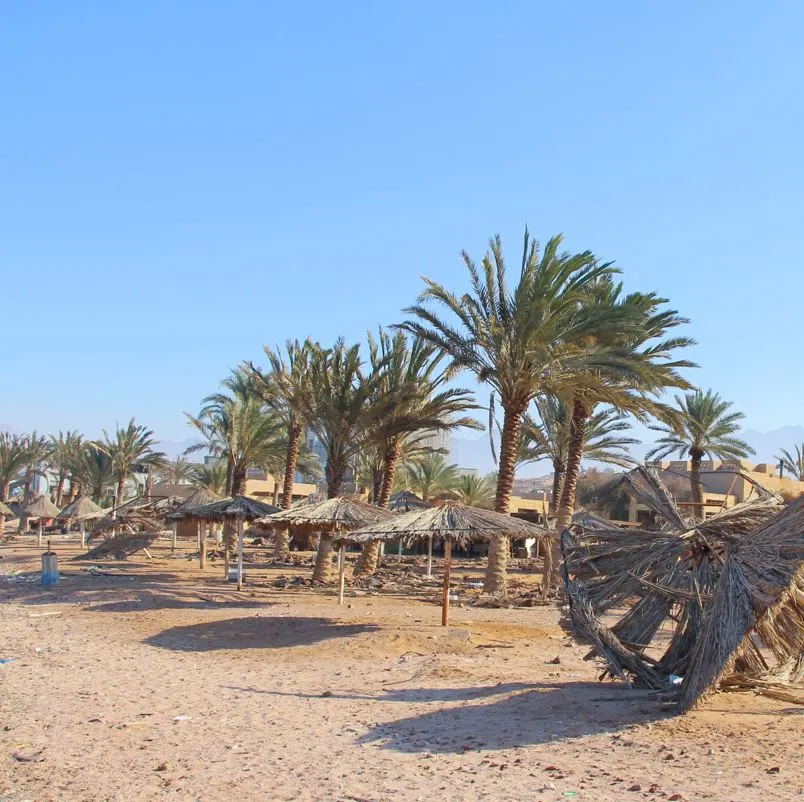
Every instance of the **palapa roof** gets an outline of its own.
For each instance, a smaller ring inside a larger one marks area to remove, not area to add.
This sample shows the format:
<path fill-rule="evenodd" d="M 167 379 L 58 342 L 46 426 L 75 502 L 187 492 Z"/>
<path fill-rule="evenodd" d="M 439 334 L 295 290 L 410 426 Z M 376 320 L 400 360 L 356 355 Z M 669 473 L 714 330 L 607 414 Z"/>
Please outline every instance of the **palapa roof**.
<path fill-rule="evenodd" d="M 96 521 L 92 527 L 89 537 L 93 538 L 98 535 L 107 534 L 111 532 L 124 533 L 152 532 L 157 533 L 164 528 L 160 519 L 133 511 L 116 517 L 108 515 Z"/>
<path fill-rule="evenodd" d="M 206 487 L 200 486 L 189 496 L 172 512 L 166 515 L 167 520 L 178 520 L 189 516 L 185 513 L 192 507 L 200 506 L 219 501 L 223 498 Z"/>
<path fill-rule="evenodd" d="M 103 516 L 106 512 L 87 496 L 81 495 L 61 510 L 58 517 L 79 520 L 84 520 Z"/>
<path fill-rule="evenodd" d="M 252 521 L 278 511 L 280 508 L 243 495 L 237 495 L 202 505 L 187 507 L 182 510 L 184 518 L 211 521 L 219 521 L 240 518 L 245 521 Z"/>
<path fill-rule="evenodd" d="M 413 510 L 402 514 L 396 514 L 381 523 L 364 527 L 352 533 L 348 539 L 360 543 L 375 540 L 388 540 L 400 538 L 405 542 L 411 543 L 431 536 L 449 539 L 460 546 L 477 541 L 489 541 L 493 536 L 504 535 L 516 538 L 543 538 L 547 533 L 546 529 L 521 519 L 479 508 L 450 503 L 439 506 Z"/>
<path fill-rule="evenodd" d="M 21 513 L 23 515 L 35 518 L 54 518 L 58 517 L 60 512 L 58 508 L 46 495 L 39 495 L 34 501 L 23 507 Z"/>
<path fill-rule="evenodd" d="M 634 482 L 642 487 L 641 499 L 663 518 L 663 532 L 572 524 L 561 536 L 565 559 L 564 578 L 569 593 L 572 625 L 577 635 L 591 643 L 612 674 L 656 690 L 674 693 L 679 712 L 693 707 L 707 691 L 719 684 L 758 688 L 765 692 L 778 682 L 804 682 L 804 500 L 786 509 L 779 499 L 763 491 L 758 499 L 736 505 L 695 526 L 687 524 L 655 471 L 638 468 Z M 607 614 L 617 619 L 612 626 L 603 625 L 601 618 Z"/>
<path fill-rule="evenodd" d="M 337 497 L 314 503 L 299 503 L 286 510 L 282 510 L 256 521 L 260 526 L 268 528 L 277 528 L 292 527 L 298 530 L 320 530 L 341 532 L 354 530 L 390 518 L 393 514 L 388 510 L 342 497 Z"/>

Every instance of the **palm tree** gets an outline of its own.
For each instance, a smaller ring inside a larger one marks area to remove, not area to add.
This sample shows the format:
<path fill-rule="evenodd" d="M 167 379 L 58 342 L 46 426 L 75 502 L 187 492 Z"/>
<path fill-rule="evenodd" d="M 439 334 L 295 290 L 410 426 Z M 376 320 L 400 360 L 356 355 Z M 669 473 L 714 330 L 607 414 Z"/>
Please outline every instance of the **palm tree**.
<path fill-rule="evenodd" d="M 458 484 L 458 467 L 454 464 L 448 464 L 443 456 L 435 453 L 407 463 L 407 487 L 414 492 L 424 501 L 430 501 L 441 494 L 448 493 L 455 490 Z"/>
<path fill-rule="evenodd" d="M 157 445 L 153 431 L 142 425 L 137 425 L 133 416 L 126 427 L 116 426 L 114 435 L 110 436 L 106 430 L 102 431 L 105 439 L 97 445 L 108 454 L 112 462 L 117 483 L 116 506 L 120 506 L 123 502 L 126 482 L 130 475 L 139 468 L 161 463 L 164 459 L 164 453 L 155 451 L 153 446 Z"/>
<path fill-rule="evenodd" d="M 309 393 L 302 398 L 302 410 L 309 427 L 324 447 L 326 456 L 325 475 L 328 499 L 339 495 L 349 466 L 361 451 L 366 441 L 366 424 L 369 414 L 369 402 L 373 394 L 373 381 L 361 372 L 360 345 L 347 346 L 343 339 L 339 338 L 331 349 L 324 349 L 317 345 L 312 347 L 309 357 Z M 333 538 L 331 534 L 320 537 L 313 577 L 316 581 L 328 582 L 331 578 L 332 568 L 331 554 Z"/>
<path fill-rule="evenodd" d="M 488 477 L 481 477 L 471 474 L 460 475 L 455 486 L 455 491 L 461 503 L 467 506 L 478 507 L 485 509 L 491 509 L 494 502 L 494 486 Z"/>
<path fill-rule="evenodd" d="M 310 392 L 309 381 L 309 362 L 311 353 L 317 346 L 308 338 L 303 342 L 287 340 L 285 347 L 287 359 L 279 349 L 273 350 L 264 345 L 264 350 L 269 362 L 270 370 L 266 375 L 250 364 L 249 371 L 257 390 L 269 406 L 282 418 L 287 430 L 287 450 L 282 464 L 283 478 L 280 507 L 287 510 L 292 504 L 293 486 L 300 450 L 304 444 L 304 431 L 307 424 L 306 414 Z M 274 548 L 274 559 L 286 560 L 290 550 L 290 537 L 287 529 L 276 533 Z"/>
<path fill-rule="evenodd" d="M 51 449 L 49 439 L 33 430 L 32 435 L 24 436 L 25 450 L 23 478 L 23 504 L 32 501 L 35 495 L 35 482 L 37 477 L 47 478 L 46 466 L 50 457 Z M 25 531 L 28 526 L 28 517 L 21 515 L 19 521 L 19 531 Z"/>
<path fill-rule="evenodd" d="M 795 446 L 795 455 L 787 450 L 783 449 L 777 457 L 780 463 L 781 468 L 786 471 L 799 482 L 804 482 L 804 442 L 800 445 Z"/>
<path fill-rule="evenodd" d="M 166 460 L 159 470 L 159 476 L 160 480 L 170 484 L 192 484 L 196 474 L 197 466 L 187 460 L 184 455 L 180 455 L 172 460 Z"/>
<path fill-rule="evenodd" d="M 445 387 L 449 374 L 440 367 L 445 354 L 434 346 L 418 338 L 409 343 L 404 333 L 398 332 L 392 335 L 380 329 L 377 340 L 369 333 L 369 344 L 374 394 L 370 408 L 373 414 L 368 423 L 369 439 L 374 448 L 374 459 L 371 463 L 374 504 L 383 508 L 387 506 L 391 495 L 397 465 L 404 449 L 409 452 L 421 445 L 436 432 L 464 427 L 481 430 L 483 425 L 462 413 L 478 408 L 471 393 L 465 389 Z M 379 541 L 371 541 L 364 546 L 356 565 L 356 574 L 364 575 L 372 572 L 376 566 L 379 553 Z"/>
<path fill-rule="evenodd" d="M 610 264 L 598 264 L 590 251 L 573 255 L 559 252 L 562 236 L 552 237 L 542 252 L 526 229 L 519 281 L 510 292 L 500 236 L 490 240 L 490 251 L 484 256 L 480 270 L 465 251 L 462 255 L 471 279 L 472 292 L 457 296 L 429 278 L 417 304 L 405 310 L 419 320 L 404 322 L 401 327 L 442 349 L 451 359 L 451 369 L 468 369 L 497 393 L 504 412 L 494 510 L 508 514 L 522 418 L 534 396 L 548 387 L 556 365 L 577 342 L 608 327 L 616 326 L 619 321 L 598 314 L 595 307 L 584 304 L 589 286 L 616 272 Z M 509 548 L 508 537 L 498 537 L 490 544 L 486 583 L 487 592 L 505 595 L 507 588 L 506 564 Z M 455 322 L 440 317 L 426 303 L 430 302 L 450 313 Z"/>
<path fill-rule="evenodd" d="M 704 516 L 704 496 L 700 476 L 702 457 L 730 460 L 744 459 L 755 452 L 744 440 L 734 436 L 739 430 L 739 423 L 744 417 L 743 413 L 731 410 L 732 403 L 723 399 L 711 389 L 704 391 L 697 389 L 680 397 L 676 395 L 675 399 L 680 419 L 680 430 L 665 426 L 650 427 L 664 434 L 645 458 L 659 460 L 675 452 L 682 458 L 690 457 L 690 482 L 696 519 L 702 520 Z"/>
<path fill-rule="evenodd" d="M 0 501 L 8 501 L 11 483 L 17 480 L 25 465 L 27 449 L 24 437 L 0 431 Z M 3 531 L 5 526 L 5 516 L 0 513 L 0 535 Z"/>
<path fill-rule="evenodd" d="M 113 485 L 115 478 L 115 468 L 111 457 L 98 442 L 89 441 L 81 444 L 72 455 L 69 462 L 70 482 L 87 494 L 97 503 L 102 503 L 105 490 Z"/>
<path fill-rule="evenodd" d="M 538 396 L 534 403 L 539 417 L 538 421 L 527 413 L 524 418 L 518 455 L 518 466 L 548 458 L 553 466 L 553 486 L 551 502 L 555 511 L 560 498 L 568 458 L 571 433 L 571 410 L 567 403 L 556 396 Z M 586 459 L 625 467 L 633 462 L 628 455 L 628 448 L 641 441 L 619 434 L 631 430 L 623 413 L 607 408 L 595 412 L 586 423 L 582 457 Z"/>
<path fill-rule="evenodd" d="M 199 466 L 194 472 L 192 478 L 191 484 L 201 487 L 204 487 L 221 496 L 225 496 L 227 492 L 226 486 L 227 476 L 226 466 L 222 463 L 211 463 L 213 464 Z"/>
<path fill-rule="evenodd" d="M 76 431 L 69 431 L 65 433 L 60 430 L 58 436 L 50 435 L 49 439 L 50 445 L 50 454 L 49 461 L 51 469 L 56 474 L 56 484 L 53 502 L 61 508 L 63 501 L 64 487 L 69 475 L 71 461 L 73 456 L 82 443 L 83 437 Z"/>

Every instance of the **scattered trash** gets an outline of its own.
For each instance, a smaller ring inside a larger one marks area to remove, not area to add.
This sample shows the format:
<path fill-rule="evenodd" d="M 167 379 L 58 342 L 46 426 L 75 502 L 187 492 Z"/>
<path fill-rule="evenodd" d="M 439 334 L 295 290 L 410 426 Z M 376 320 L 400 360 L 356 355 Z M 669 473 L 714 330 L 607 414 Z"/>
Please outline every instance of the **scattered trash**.
<path fill-rule="evenodd" d="M 333 692 L 330 690 L 325 690 L 321 695 L 321 697 L 328 698 L 333 696 Z"/>
<path fill-rule="evenodd" d="M 48 611 L 50 612 L 36 613 L 29 614 L 28 618 L 33 618 L 54 616 L 61 615 L 63 611 Z"/>
<path fill-rule="evenodd" d="M 174 717 L 173 720 L 175 722 L 187 721 L 192 720 L 192 716 L 190 715 L 180 715 Z"/>
<path fill-rule="evenodd" d="M 8 658 L 0 658 L 0 665 L 4 665 L 15 661 L 18 659 L 15 657 L 10 657 Z"/>
<path fill-rule="evenodd" d="M 166 761 L 159 764 L 154 771 L 161 772 L 167 771 L 172 768 L 172 764 Z"/>
<path fill-rule="evenodd" d="M 683 677 L 675 674 L 670 674 L 667 678 L 668 684 L 676 686 L 683 684 Z"/>
<path fill-rule="evenodd" d="M 561 658 L 557 656 L 551 660 L 547 661 L 546 660 L 546 664 L 551 665 L 556 665 L 561 664 Z"/>
<path fill-rule="evenodd" d="M 32 753 L 23 753 L 19 751 L 12 752 L 12 758 L 18 762 L 22 762 L 26 763 L 31 762 L 41 762 L 45 759 L 43 755 L 44 749 L 41 749 Z"/>

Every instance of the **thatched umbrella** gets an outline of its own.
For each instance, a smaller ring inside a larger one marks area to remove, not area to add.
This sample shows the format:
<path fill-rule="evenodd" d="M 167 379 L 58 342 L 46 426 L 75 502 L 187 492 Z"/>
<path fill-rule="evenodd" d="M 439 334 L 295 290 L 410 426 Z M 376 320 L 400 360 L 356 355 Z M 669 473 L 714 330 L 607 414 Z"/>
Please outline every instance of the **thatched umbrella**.
<path fill-rule="evenodd" d="M 389 510 L 359 502 L 343 497 L 338 497 L 315 503 L 301 502 L 286 510 L 279 511 L 256 522 L 259 526 L 272 529 L 292 528 L 298 531 L 313 531 L 325 533 L 317 555 L 313 578 L 322 581 L 328 581 L 331 562 L 330 556 L 334 538 L 347 532 L 385 520 L 393 516 Z M 345 542 L 339 551 L 339 603 L 343 603 L 343 591 L 345 564 Z"/>
<path fill-rule="evenodd" d="M 20 517 L 38 518 L 38 546 L 42 546 L 43 530 L 43 520 L 46 518 L 54 518 L 58 517 L 60 510 L 51 501 L 47 496 L 42 495 L 21 509 Z"/>
<path fill-rule="evenodd" d="M 90 499 L 84 495 L 80 495 L 76 499 L 61 510 L 58 517 L 63 519 L 79 521 L 80 525 L 81 543 L 81 547 L 84 548 L 86 544 L 86 536 L 85 521 L 96 518 L 102 517 L 105 513 L 103 509 Z"/>
<path fill-rule="evenodd" d="M 184 513 L 191 508 L 219 501 L 223 498 L 206 487 L 200 486 L 181 504 L 173 512 L 166 514 L 166 519 L 173 522 L 173 549 L 175 550 L 178 531 L 178 521 L 190 517 Z M 199 521 L 198 543 L 199 549 L 200 568 L 205 568 L 206 564 L 207 532 L 207 521 Z"/>
<path fill-rule="evenodd" d="M 561 535 L 565 560 L 564 578 L 570 598 L 571 621 L 576 634 L 590 643 L 607 665 L 609 673 L 658 691 L 675 692 L 679 711 L 690 709 L 715 683 L 760 687 L 784 675 L 804 677 L 804 501 L 786 510 L 779 499 L 762 490 L 758 499 L 737 505 L 697 524 L 690 524 L 677 508 L 655 470 L 637 469 L 631 484 L 640 488 L 638 497 L 663 519 L 662 532 L 592 526 L 576 522 Z M 612 627 L 601 622 L 604 615 L 617 616 Z M 768 650 L 778 663 L 770 669 Z M 668 625 L 672 635 L 666 644 Z"/>
<path fill-rule="evenodd" d="M 389 501 L 388 508 L 396 512 L 409 512 L 409 510 L 426 508 L 432 505 L 422 499 L 414 493 L 410 491 L 401 491 L 391 496 Z"/>
<path fill-rule="evenodd" d="M 452 545 L 466 546 L 473 542 L 490 541 L 493 537 L 504 535 L 519 538 L 543 538 L 548 534 L 546 529 L 523 520 L 487 510 L 450 503 L 397 515 L 381 523 L 365 527 L 352 533 L 348 538 L 357 543 L 364 543 L 373 540 L 388 540 L 400 538 L 408 543 L 440 536 L 444 541 L 444 569 L 442 615 L 442 626 L 447 626 L 449 614 L 449 593 Z"/>
<path fill-rule="evenodd" d="M 224 521 L 236 521 L 238 533 L 238 553 L 237 584 L 238 590 L 242 590 L 243 558 L 243 521 L 253 521 L 279 511 L 279 508 L 243 495 L 237 495 L 199 506 L 188 507 L 183 510 L 183 517 L 203 521 L 219 522 Z M 228 542 L 224 548 L 225 558 L 225 570 L 228 579 Z"/>

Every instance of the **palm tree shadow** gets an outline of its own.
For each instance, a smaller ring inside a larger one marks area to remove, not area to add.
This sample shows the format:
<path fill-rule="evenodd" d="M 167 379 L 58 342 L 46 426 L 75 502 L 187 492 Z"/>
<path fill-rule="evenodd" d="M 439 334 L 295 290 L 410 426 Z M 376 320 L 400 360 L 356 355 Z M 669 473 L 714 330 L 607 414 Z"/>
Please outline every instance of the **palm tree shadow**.
<path fill-rule="evenodd" d="M 488 694 L 472 694 L 476 689 L 466 689 L 468 698 L 458 705 L 375 725 L 369 732 L 358 738 L 356 742 L 403 753 L 462 753 L 475 749 L 500 750 L 575 738 L 606 732 L 614 732 L 633 724 L 650 722 L 664 717 L 655 701 L 646 700 L 644 695 L 631 693 L 625 686 L 603 685 L 591 682 L 570 682 L 566 683 L 548 683 L 525 690 L 512 692 L 508 686 L 498 686 L 496 690 L 505 694 L 500 698 L 475 704 L 470 703 L 472 698 L 488 698 Z M 409 702 L 423 701 L 430 689 L 407 692 Z M 615 697 L 609 695 L 613 688 L 618 688 Z"/>
<path fill-rule="evenodd" d="M 251 649 L 284 648 L 309 645 L 334 638 L 346 638 L 377 630 L 378 626 L 370 624 L 342 624 L 327 618 L 297 617 L 240 617 L 170 628 L 147 638 L 143 642 L 150 645 L 175 651 L 186 651 L 195 652 L 236 649 Z"/>

